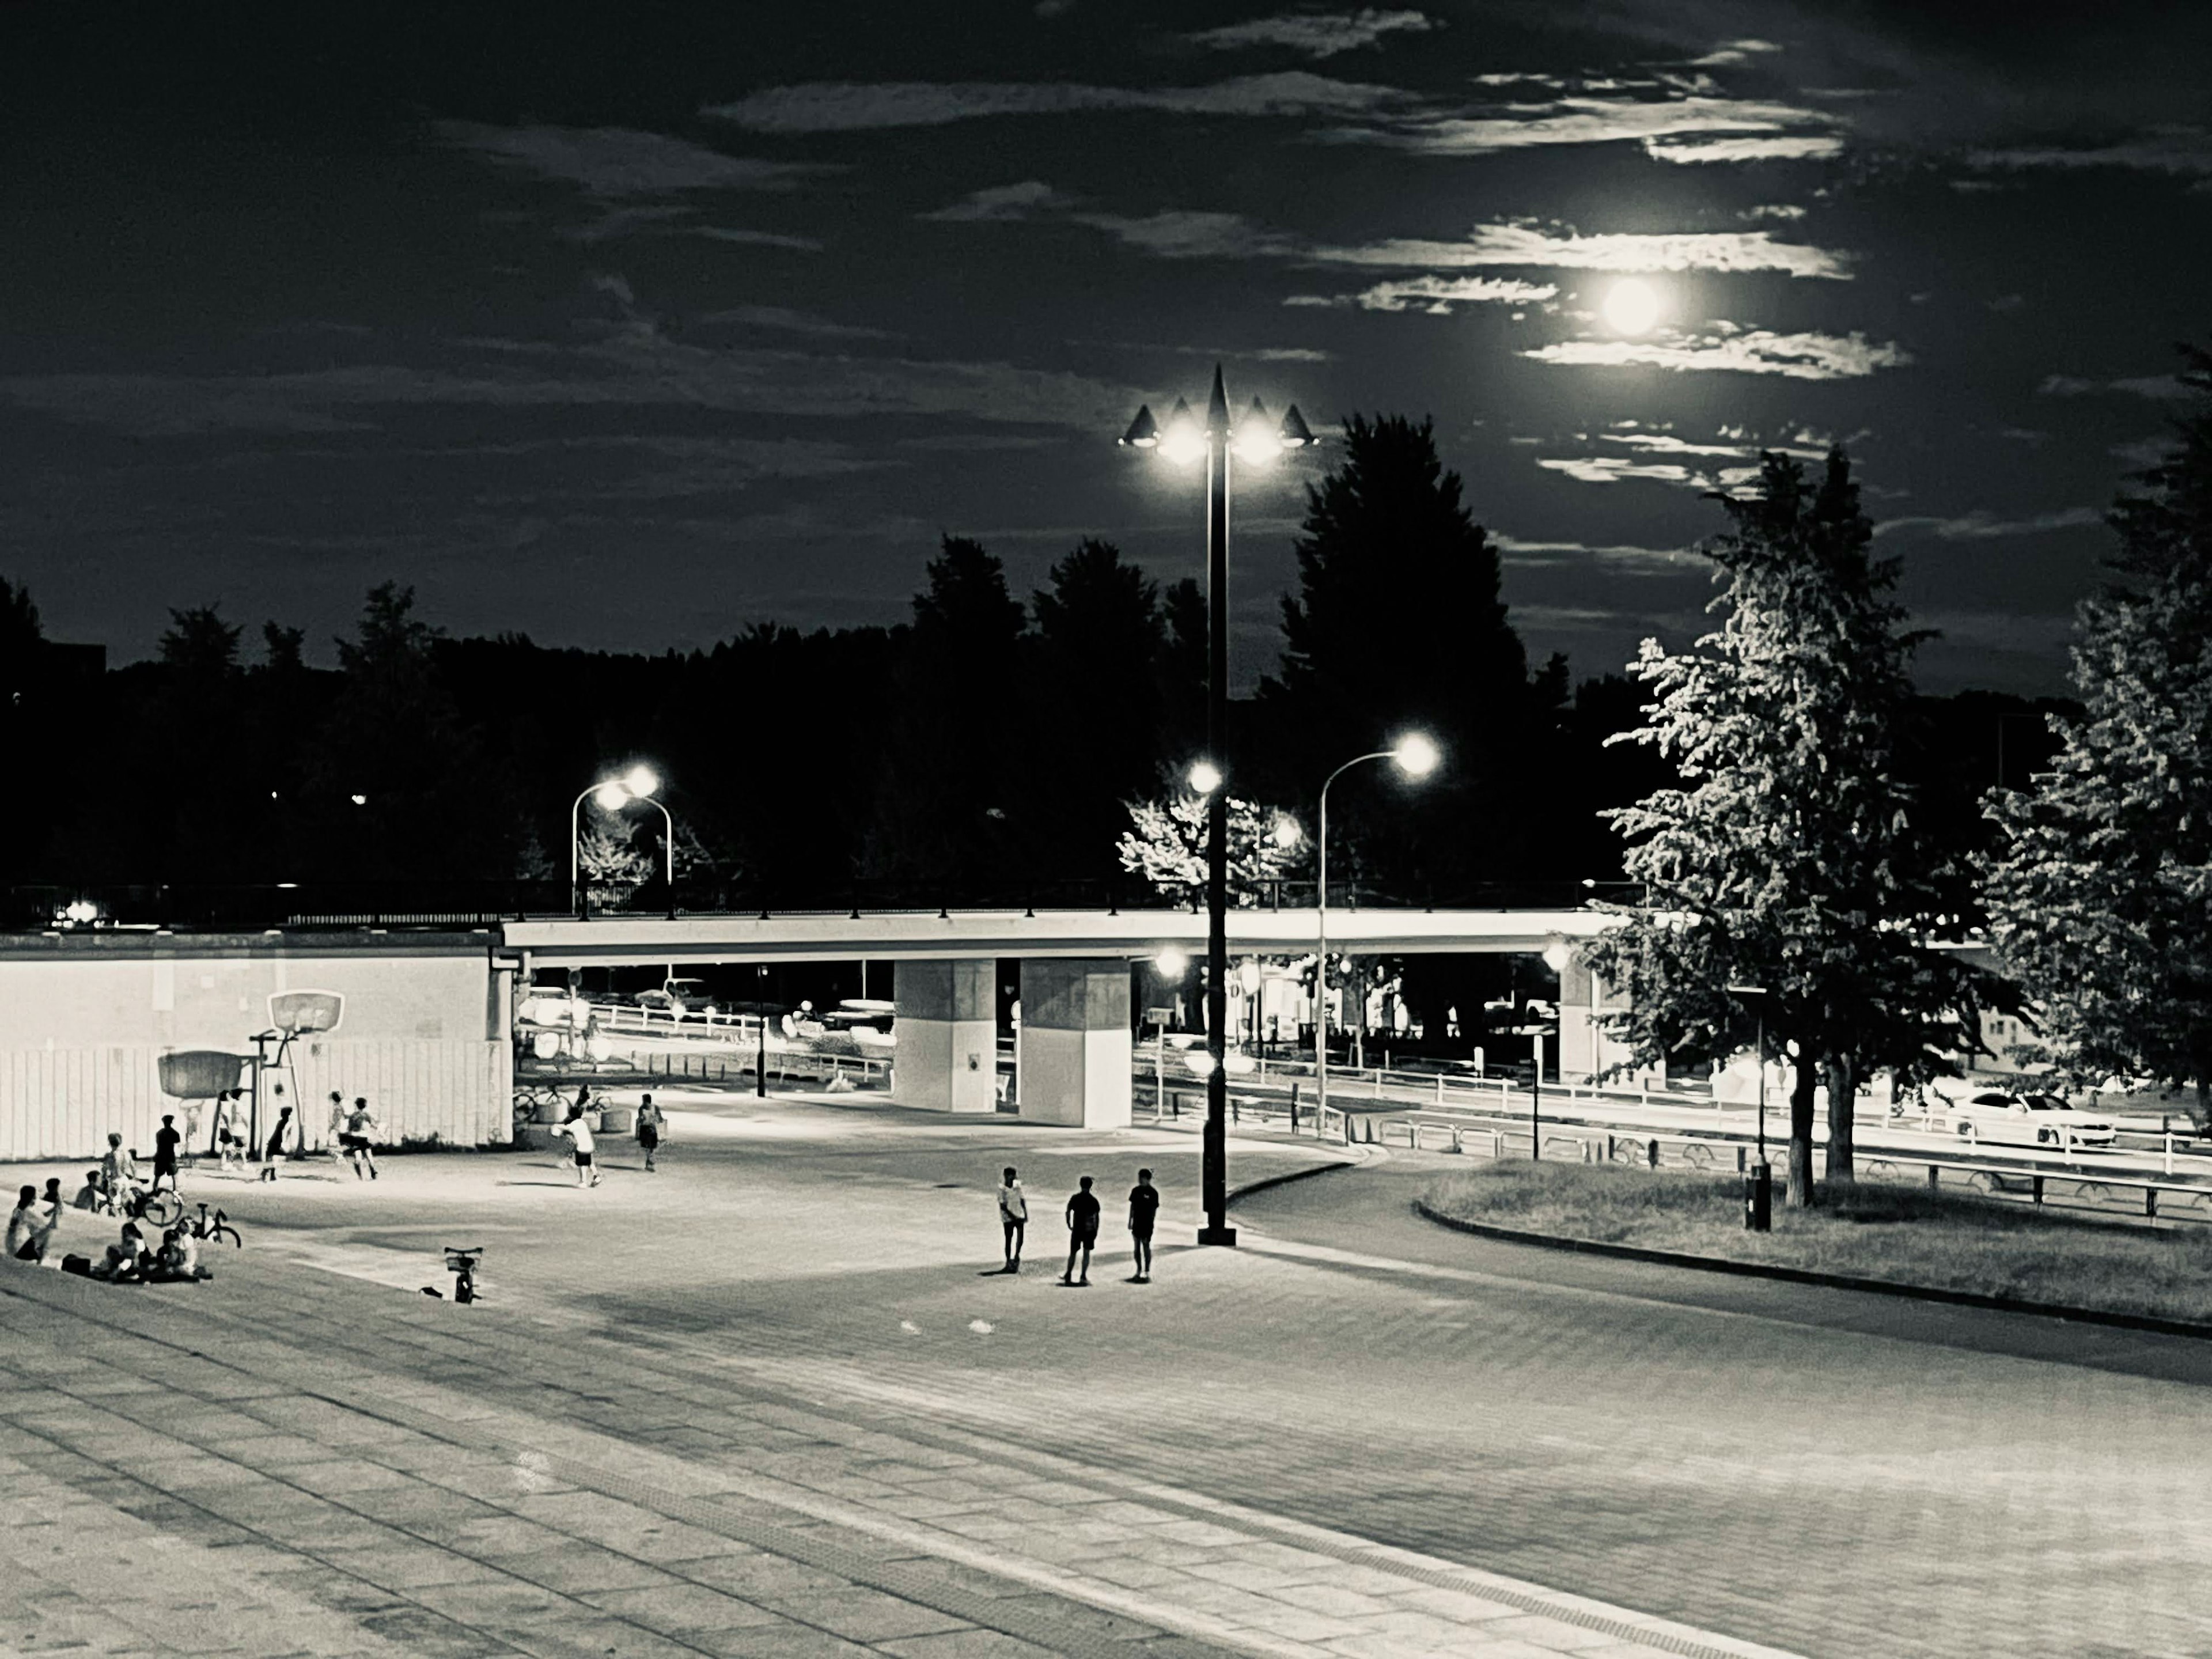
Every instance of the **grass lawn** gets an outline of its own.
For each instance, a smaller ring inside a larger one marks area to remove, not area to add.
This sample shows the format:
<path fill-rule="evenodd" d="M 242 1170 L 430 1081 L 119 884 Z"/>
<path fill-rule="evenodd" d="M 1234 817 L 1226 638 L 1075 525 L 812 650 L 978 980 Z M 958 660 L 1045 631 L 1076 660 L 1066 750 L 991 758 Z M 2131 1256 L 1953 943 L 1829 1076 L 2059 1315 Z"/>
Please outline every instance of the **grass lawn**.
<path fill-rule="evenodd" d="M 1510 1229 L 2087 1308 L 2212 1322 L 2212 1226 L 2186 1222 L 2150 1228 L 2070 1218 L 2019 1204 L 1929 1191 L 1923 1187 L 1873 1182 L 1823 1195 L 1824 1207 L 1804 1212 L 1784 1208 L 1779 1170 L 1774 1188 L 1773 1231 L 1759 1236 L 1742 1228 L 1741 1183 L 1735 1179 L 1601 1166 L 1507 1161 L 1481 1164 L 1440 1179 L 1424 1196 L 1430 1207 L 1446 1216 Z"/>

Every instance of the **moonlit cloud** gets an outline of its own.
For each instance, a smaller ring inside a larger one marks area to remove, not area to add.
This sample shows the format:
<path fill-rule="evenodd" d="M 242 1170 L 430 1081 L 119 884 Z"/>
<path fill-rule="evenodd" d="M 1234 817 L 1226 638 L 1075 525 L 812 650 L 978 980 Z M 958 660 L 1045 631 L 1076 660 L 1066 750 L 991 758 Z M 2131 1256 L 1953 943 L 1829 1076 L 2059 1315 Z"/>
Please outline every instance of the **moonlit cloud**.
<path fill-rule="evenodd" d="M 1686 140 L 1646 140 L 1644 149 L 1654 160 L 1679 164 L 1737 163 L 1762 161 L 1828 159 L 1840 155 L 1844 148 L 1841 138 L 1831 134 Z"/>
<path fill-rule="evenodd" d="M 1553 284 L 1485 277 L 1424 276 L 1380 283 L 1353 295 L 1291 296 L 1283 302 L 1293 307 L 1348 307 L 1388 313 L 1419 310 L 1431 315 L 1449 315 L 1457 305 L 1480 303 L 1528 304 L 1553 299 L 1559 291 Z"/>
<path fill-rule="evenodd" d="M 1689 60 L 1689 68 L 1735 67 L 1752 63 L 1755 58 L 1780 52 L 1783 49 L 1778 44 L 1757 38 L 1748 38 L 1727 41 L 1702 57 Z"/>
<path fill-rule="evenodd" d="M 1837 116 L 1781 102 L 1765 102 L 1695 93 L 1660 99 L 1563 97 L 1545 104 L 1510 105 L 1484 115 L 1399 119 L 1382 125 L 1340 129 L 1324 136 L 1337 142 L 1382 144 L 1430 155 L 1472 155 L 1551 146 L 1637 143 L 1650 147 L 1668 141 L 1687 146 L 1729 138 L 1787 138 L 1828 147 L 1793 153 L 1826 155 L 1839 148 Z"/>
<path fill-rule="evenodd" d="M 1995 539 L 2099 526 L 2104 522 L 2104 511 L 2094 507 L 2075 507 L 2014 519 L 2001 519 L 1982 508 L 1958 517 L 1910 516 L 1885 520 L 1874 526 L 1877 537 L 1911 532 L 1929 535 L 1944 541 Z"/>
<path fill-rule="evenodd" d="M 1525 223 L 1479 226 L 1463 242 L 1400 239 L 1359 246 L 1314 248 L 1309 257 L 1317 263 L 1437 270 L 1501 265 L 1633 272 L 1778 270 L 1794 276 L 1848 280 L 1848 256 L 1806 245 L 1777 242 L 1766 231 L 1658 234 L 1557 234 Z"/>
<path fill-rule="evenodd" d="M 1370 9 L 1353 13 L 1285 15 L 1209 30 L 1186 37 L 1194 44 L 1219 51 L 1270 46 L 1287 46 L 1316 60 L 1374 46 L 1392 32 L 1425 33 L 1440 26 L 1419 10 L 1385 11 Z"/>
<path fill-rule="evenodd" d="M 1238 215 L 1211 211 L 1172 210 L 1139 217 L 1101 214 L 1077 216 L 1079 222 L 1109 232 L 1123 243 L 1163 258 L 1290 257 L 1299 251 L 1296 240 L 1286 234 L 1273 231 Z"/>
<path fill-rule="evenodd" d="M 1073 83 L 817 82 L 770 88 L 701 112 L 750 130 L 787 133 L 863 131 L 934 126 L 988 117 L 1049 115 L 1114 110 L 1253 117 L 1316 114 L 1347 115 L 1382 111 L 1407 101 L 1408 95 L 1389 88 L 1337 81 L 1304 71 L 1285 71 L 1196 87 L 1162 88 L 1115 88 Z"/>
<path fill-rule="evenodd" d="M 1753 206 L 1742 211 L 1738 217 L 1753 222 L 1769 220 L 1785 222 L 1802 222 L 1807 216 L 1808 210 L 1803 205 L 1785 204 L 1769 204 Z"/>
<path fill-rule="evenodd" d="M 789 234 L 769 232 L 744 228 L 711 226 L 691 227 L 689 234 L 710 240 L 738 245 L 775 247 L 797 251 L 819 252 L 824 245 L 817 239 Z"/>
<path fill-rule="evenodd" d="M 1814 380 L 1832 380 L 1863 377 L 1881 369 L 1910 364 L 1911 356 L 1895 343 L 1869 342 L 1856 331 L 1848 336 L 1748 331 L 1742 333 L 1644 340 L 1593 339 L 1563 342 L 1522 351 L 1522 356 L 1557 365 L 1579 367 L 1652 367 L 1674 371 L 1725 371 Z"/>
<path fill-rule="evenodd" d="M 1631 544 L 1593 544 L 1574 540 L 1527 540 L 1492 530 L 1487 538 L 1500 550 L 1506 566 L 1523 568 L 1554 568 L 1588 562 L 1616 568 L 1661 570 L 1680 567 L 1694 558 L 1694 551 L 1686 549 L 1656 549 Z"/>
<path fill-rule="evenodd" d="M 840 324 L 828 319 L 789 307 L 749 304 L 707 313 L 696 319 L 701 325 L 721 325 L 760 328 L 804 334 L 819 337 L 868 338 L 892 338 L 886 330 Z"/>
<path fill-rule="evenodd" d="M 926 221 L 939 222 L 988 222 L 1017 221 L 1036 214 L 1071 207 L 1073 200 L 1042 181 L 1033 179 L 975 191 L 957 203 L 918 216 Z"/>
<path fill-rule="evenodd" d="M 593 196 L 607 198 L 659 196 L 705 189 L 787 190 L 809 176 L 834 170 L 819 166 L 737 157 L 661 134 L 620 128 L 501 127 L 465 122 L 441 122 L 435 130 L 447 143 L 544 178 L 574 184 Z"/>

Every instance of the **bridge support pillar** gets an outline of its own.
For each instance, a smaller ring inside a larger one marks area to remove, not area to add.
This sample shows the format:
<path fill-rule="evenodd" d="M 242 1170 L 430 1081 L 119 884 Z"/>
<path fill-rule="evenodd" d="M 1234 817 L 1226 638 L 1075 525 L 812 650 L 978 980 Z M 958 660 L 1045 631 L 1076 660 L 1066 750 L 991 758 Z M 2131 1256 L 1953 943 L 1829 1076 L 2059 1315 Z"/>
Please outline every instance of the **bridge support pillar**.
<path fill-rule="evenodd" d="M 1077 959 L 1024 959 L 1020 970 L 1022 1024 L 1019 1035 L 1020 1116 L 1027 1120 L 1088 1128 L 1125 1128 L 1131 1121 L 1133 1055 L 1129 963 L 1122 958 Z"/>
<path fill-rule="evenodd" d="M 950 1112 L 986 1114 L 996 1111 L 997 1047 L 994 988 L 995 962 L 989 959 L 899 962 L 894 976 L 896 1097 L 902 1105 Z"/>

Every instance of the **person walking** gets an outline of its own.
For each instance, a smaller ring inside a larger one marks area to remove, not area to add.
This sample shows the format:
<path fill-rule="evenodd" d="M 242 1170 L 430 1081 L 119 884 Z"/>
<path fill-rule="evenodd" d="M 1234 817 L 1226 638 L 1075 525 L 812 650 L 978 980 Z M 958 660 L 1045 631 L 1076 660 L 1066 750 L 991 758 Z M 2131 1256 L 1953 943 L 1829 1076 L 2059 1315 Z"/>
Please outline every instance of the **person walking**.
<path fill-rule="evenodd" d="M 635 1138 L 642 1153 L 644 1168 L 648 1173 L 656 1170 L 655 1159 L 665 1121 L 664 1113 L 655 1103 L 650 1093 L 642 1095 L 636 1115 L 635 1127 Z"/>
<path fill-rule="evenodd" d="M 554 1133 L 568 1137 L 572 1142 L 572 1153 L 579 1187 L 596 1187 L 600 1181 L 595 1164 L 595 1139 L 592 1132 L 580 1113 L 572 1110 L 571 1115 L 563 1123 L 555 1126 Z"/>
<path fill-rule="evenodd" d="M 345 1127 L 340 1136 L 340 1144 L 348 1160 L 354 1167 L 357 1180 L 362 1178 L 365 1167 L 367 1178 L 376 1179 L 378 1174 L 372 1149 L 371 1138 L 378 1126 L 366 1097 L 356 1097 L 345 1121 Z"/>
<path fill-rule="evenodd" d="M 165 1115 L 155 1136 L 152 1188 L 158 1191 L 165 1182 L 173 1191 L 178 1188 L 178 1148 L 182 1137 L 175 1127 L 173 1115 Z"/>
<path fill-rule="evenodd" d="M 1065 1285 L 1089 1285 L 1088 1269 L 1099 1231 L 1101 1204 L 1092 1192 L 1093 1178 L 1086 1175 L 1079 1178 L 1079 1190 L 1068 1199 L 1064 1218 L 1070 1233 L 1070 1249 L 1067 1264 L 1060 1283 Z M 1078 1255 L 1081 1257 L 1081 1275 L 1077 1278 Z"/>
<path fill-rule="evenodd" d="M 1018 1274 L 1027 1216 L 1026 1196 L 1015 1169 L 1010 1165 L 1003 1170 L 1001 1185 L 996 1194 L 1004 1240 L 1005 1261 L 1002 1272 Z"/>
<path fill-rule="evenodd" d="M 278 1119 L 272 1133 L 265 1146 L 263 1167 L 259 1176 L 260 1181 L 274 1182 L 277 1178 L 276 1162 L 285 1155 L 285 1143 L 289 1133 L 294 1109 L 289 1104 L 280 1109 Z"/>
<path fill-rule="evenodd" d="M 341 1146 L 347 1117 L 343 1097 L 340 1091 L 332 1090 L 328 1096 L 329 1109 L 327 1121 L 325 1146 L 336 1153 Z"/>
<path fill-rule="evenodd" d="M 1159 1190 L 1153 1187 L 1151 1170 L 1139 1169 L 1136 1184 L 1128 1195 L 1128 1229 L 1132 1237 L 1136 1269 L 1131 1283 L 1150 1283 L 1152 1261 L 1152 1236 L 1160 1199 Z"/>

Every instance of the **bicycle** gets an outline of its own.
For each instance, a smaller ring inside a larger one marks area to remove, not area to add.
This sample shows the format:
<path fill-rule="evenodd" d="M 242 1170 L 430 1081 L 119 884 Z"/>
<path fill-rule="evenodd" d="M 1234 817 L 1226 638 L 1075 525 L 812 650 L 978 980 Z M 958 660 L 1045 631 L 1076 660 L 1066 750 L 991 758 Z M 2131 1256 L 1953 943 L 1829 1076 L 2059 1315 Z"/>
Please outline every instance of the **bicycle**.
<path fill-rule="evenodd" d="M 135 1185 L 118 1201 L 112 1193 L 108 1197 L 106 1212 L 112 1216 L 120 1215 L 131 1220 L 146 1222 L 163 1230 L 175 1224 L 184 1215 L 184 1200 L 173 1190 Z"/>
<path fill-rule="evenodd" d="M 455 1283 L 452 1298 L 456 1304 L 473 1304 L 477 1299 L 474 1271 L 484 1252 L 483 1247 L 444 1247 L 446 1267 L 454 1274 Z M 423 1294 L 442 1300 L 444 1294 L 436 1286 L 423 1286 Z"/>
<path fill-rule="evenodd" d="M 235 1248 L 242 1248 L 242 1237 L 235 1228 L 228 1223 L 226 1212 L 219 1208 L 215 1210 L 211 1219 L 209 1214 L 210 1206 L 203 1200 L 198 1205 L 198 1215 L 179 1224 L 190 1237 L 197 1240 L 218 1243 L 227 1236 Z"/>

